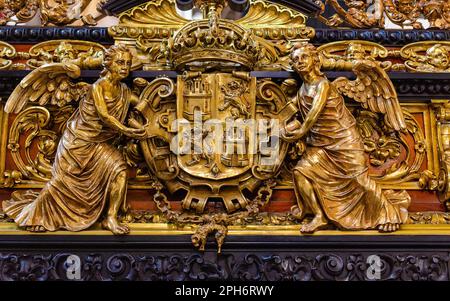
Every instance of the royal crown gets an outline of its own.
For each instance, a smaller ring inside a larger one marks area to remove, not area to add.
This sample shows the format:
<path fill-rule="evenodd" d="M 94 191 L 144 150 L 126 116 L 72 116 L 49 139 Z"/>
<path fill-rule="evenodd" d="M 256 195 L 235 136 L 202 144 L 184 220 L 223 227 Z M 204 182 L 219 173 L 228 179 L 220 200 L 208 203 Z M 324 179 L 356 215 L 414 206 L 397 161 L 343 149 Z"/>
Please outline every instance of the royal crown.
<path fill-rule="evenodd" d="M 257 61 L 260 52 L 259 47 L 251 32 L 238 25 L 233 22 L 226 19 L 220 19 L 215 10 L 209 10 L 208 19 L 193 21 L 184 26 L 175 36 L 170 44 L 170 50 L 171 62 L 176 69 L 202 69 L 206 67 L 235 68 L 242 68 L 251 69 Z"/>

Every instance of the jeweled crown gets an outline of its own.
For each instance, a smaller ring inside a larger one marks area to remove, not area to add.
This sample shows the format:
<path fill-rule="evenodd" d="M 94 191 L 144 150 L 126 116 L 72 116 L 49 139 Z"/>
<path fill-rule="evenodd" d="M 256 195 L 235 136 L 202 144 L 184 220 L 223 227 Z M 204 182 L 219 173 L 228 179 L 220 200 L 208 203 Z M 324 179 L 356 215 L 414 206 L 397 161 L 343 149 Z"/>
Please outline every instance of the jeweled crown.
<path fill-rule="evenodd" d="M 234 22 L 224 19 L 220 19 L 220 10 L 217 10 L 215 6 L 210 6 L 206 19 L 191 22 L 184 26 L 175 36 L 170 44 L 170 48 L 171 62 L 176 69 L 200 69 L 205 66 L 236 67 L 243 67 L 251 70 L 257 61 L 260 50 L 258 45 L 252 33 Z"/>

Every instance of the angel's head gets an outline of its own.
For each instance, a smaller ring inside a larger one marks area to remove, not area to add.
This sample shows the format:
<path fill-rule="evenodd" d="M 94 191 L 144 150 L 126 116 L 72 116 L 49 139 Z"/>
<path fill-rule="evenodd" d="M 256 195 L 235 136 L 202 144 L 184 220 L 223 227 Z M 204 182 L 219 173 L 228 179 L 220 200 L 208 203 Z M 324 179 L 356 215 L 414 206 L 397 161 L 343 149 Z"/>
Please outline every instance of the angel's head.
<path fill-rule="evenodd" d="M 428 58 L 428 63 L 435 67 L 440 69 L 445 70 L 450 67 L 450 54 L 449 52 L 445 46 L 441 44 L 437 44 L 427 49 L 426 54 Z"/>
<path fill-rule="evenodd" d="M 130 52 L 125 45 L 121 44 L 117 44 L 112 46 L 105 51 L 103 65 L 104 69 L 101 74 L 101 76 L 105 76 L 108 72 L 114 77 L 120 80 L 125 78 L 129 76 L 130 69 L 132 62 L 132 56 Z"/>
<path fill-rule="evenodd" d="M 352 42 L 351 44 L 350 42 L 345 52 L 345 56 L 349 59 L 363 59 L 366 57 L 366 53 L 363 45 L 361 44 Z"/>
<path fill-rule="evenodd" d="M 55 61 L 62 62 L 67 59 L 71 60 L 76 59 L 78 54 L 76 50 L 74 48 L 72 44 L 65 42 L 61 42 L 56 48 L 54 52 L 54 55 Z"/>
<path fill-rule="evenodd" d="M 302 43 L 295 44 L 291 53 L 291 64 L 294 70 L 300 74 L 314 72 L 318 75 L 321 75 L 322 73 L 320 70 L 322 63 L 319 55 L 315 46 L 309 43 L 304 42 Z"/>

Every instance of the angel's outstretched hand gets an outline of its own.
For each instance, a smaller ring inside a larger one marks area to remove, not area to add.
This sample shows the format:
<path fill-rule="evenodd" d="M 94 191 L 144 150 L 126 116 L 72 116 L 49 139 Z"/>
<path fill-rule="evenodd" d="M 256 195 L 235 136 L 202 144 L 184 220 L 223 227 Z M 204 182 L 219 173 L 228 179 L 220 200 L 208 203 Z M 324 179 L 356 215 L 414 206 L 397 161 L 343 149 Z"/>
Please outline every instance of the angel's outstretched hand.
<path fill-rule="evenodd" d="M 139 123 L 136 119 L 132 118 L 128 119 L 128 124 L 132 127 L 126 129 L 123 133 L 127 136 L 137 139 L 143 139 L 147 138 L 147 133 L 146 126 Z"/>
<path fill-rule="evenodd" d="M 298 140 L 302 137 L 300 129 L 301 129 L 301 123 L 297 120 L 295 120 L 289 123 L 285 122 L 284 126 L 280 128 L 280 137 L 284 140 L 288 142 L 294 142 Z"/>

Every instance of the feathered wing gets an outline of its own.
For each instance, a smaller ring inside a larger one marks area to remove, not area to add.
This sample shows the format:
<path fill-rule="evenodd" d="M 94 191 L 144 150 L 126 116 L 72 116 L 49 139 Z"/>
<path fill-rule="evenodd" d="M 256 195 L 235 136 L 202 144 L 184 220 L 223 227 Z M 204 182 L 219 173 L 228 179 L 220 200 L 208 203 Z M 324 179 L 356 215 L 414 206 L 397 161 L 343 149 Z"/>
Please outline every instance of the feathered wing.
<path fill-rule="evenodd" d="M 340 93 L 361 103 L 363 108 L 368 109 L 375 113 L 380 113 L 384 114 L 385 122 L 387 126 L 397 131 L 402 131 L 406 129 L 406 123 L 398 99 L 394 86 L 386 73 L 376 62 L 368 61 L 358 61 L 352 65 L 352 71 L 356 74 L 357 78 L 352 81 L 344 77 L 337 78 L 333 83 Z"/>
<path fill-rule="evenodd" d="M 81 71 L 77 65 L 70 63 L 52 63 L 40 67 L 34 70 L 23 79 L 14 90 L 6 103 L 4 110 L 8 113 L 19 113 L 29 102 L 41 105 L 49 103 L 54 105 L 63 106 L 71 102 L 76 102 L 84 96 L 89 86 L 86 82 L 74 83 L 71 80 L 80 77 Z"/>

